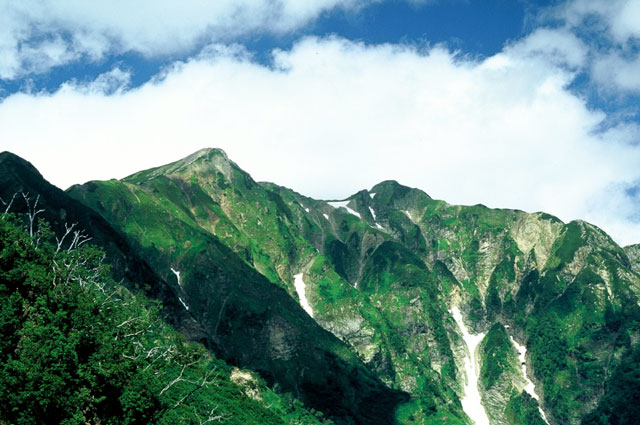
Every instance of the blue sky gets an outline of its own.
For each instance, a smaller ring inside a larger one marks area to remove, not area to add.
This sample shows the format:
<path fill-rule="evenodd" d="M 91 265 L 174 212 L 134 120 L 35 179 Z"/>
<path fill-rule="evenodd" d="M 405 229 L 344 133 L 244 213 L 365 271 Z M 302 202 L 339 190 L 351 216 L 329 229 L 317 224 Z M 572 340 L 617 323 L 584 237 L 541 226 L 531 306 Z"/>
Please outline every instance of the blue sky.
<path fill-rule="evenodd" d="M 135 171 L 175 160 L 205 146 L 220 147 L 258 180 L 271 180 L 317 198 L 342 198 L 385 179 L 394 179 L 450 202 L 547 211 L 567 221 L 581 217 L 603 228 L 622 244 L 640 242 L 640 0 L 578 0 L 556 1 L 508 0 L 307 0 L 239 0 L 163 2 L 147 0 L 138 1 L 26 0 L 0 3 L 0 146 L 32 161 L 49 180 L 63 188 L 92 179 L 120 178 Z"/>
<path fill-rule="evenodd" d="M 499 52 L 506 42 L 522 37 L 530 28 L 530 22 L 546 2 L 534 4 L 519 0 L 488 0 L 477 2 L 455 0 L 435 2 L 415 3 L 403 1 L 393 1 L 373 3 L 354 9 L 335 8 L 326 10 L 310 22 L 290 32 L 275 34 L 264 31 L 246 34 L 229 41 L 240 43 L 253 53 L 257 61 L 268 65 L 273 48 L 288 49 L 301 37 L 312 35 L 320 37 L 334 35 L 371 44 L 392 43 L 411 44 L 419 46 L 443 43 L 453 49 L 475 56 L 488 56 Z M 186 49 L 167 55 L 148 57 L 134 51 L 104 56 L 96 60 L 74 60 L 49 69 L 45 72 L 33 72 L 14 78 L 3 79 L 0 84 L 3 97 L 25 89 L 36 91 L 56 91 L 62 83 L 72 79 L 91 80 L 117 66 L 128 68 L 132 72 L 130 86 L 134 88 L 146 82 L 166 66 L 177 60 L 184 60 L 197 53 L 209 40 L 203 39 Z"/>

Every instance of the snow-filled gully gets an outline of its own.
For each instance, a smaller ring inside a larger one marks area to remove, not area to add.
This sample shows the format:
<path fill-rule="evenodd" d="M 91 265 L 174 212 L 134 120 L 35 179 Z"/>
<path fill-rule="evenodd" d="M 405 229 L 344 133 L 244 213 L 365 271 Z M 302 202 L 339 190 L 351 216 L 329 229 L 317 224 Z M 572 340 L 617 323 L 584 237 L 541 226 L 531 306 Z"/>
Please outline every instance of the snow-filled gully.
<path fill-rule="evenodd" d="M 524 389 L 530 395 L 540 403 L 539 397 L 536 393 L 534 383 L 528 378 L 526 364 L 526 347 L 516 342 L 513 337 L 510 336 L 510 338 L 517 350 L 519 355 L 519 360 L 522 368 L 522 372 L 525 379 L 527 383 Z M 538 408 L 541 415 L 544 421 L 548 424 L 549 423 L 543 410 L 542 410 L 540 406 Z"/>
<path fill-rule="evenodd" d="M 171 270 L 175 275 L 177 279 L 179 287 L 182 288 L 182 284 L 180 276 L 180 271 L 176 270 L 175 269 L 171 267 Z M 178 296 L 179 300 L 184 307 L 188 312 L 189 308 L 189 307 L 182 298 L 182 297 Z"/>
<path fill-rule="evenodd" d="M 303 272 L 298 274 L 294 275 L 294 285 L 299 298 L 301 307 L 309 314 L 309 316 L 313 317 L 313 311 L 311 307 L 308 302 L 305 291 L 307 286 L 303 280 Z"/>
<path fill-rule="evenodd" d="M 490 425 L 489 420 L 481 400 L 478 383 L 480 373 L 479 366 L 476 350 L 485 335 L 484 333 L 474 335 L 470 334 L 462 319 L 462 315 L 458 307 L 452 307 L 450 312 L 459 327 L 464 341 L 470 353 L 465 358 L 465 365 L 466 383 L 464 389 L 464 396 L 461 400 L 464 412 L 473 420 L 476 425 Z M 518 343 L 510 336 L 511 341 L 517 349 L 523 375 L 526 381 L 526 385 L 524 390 L 539 402 L 539 397 L 536 393 L 534 383 L 527 377 L 527 370 L 525 361 L 526 351 L 526 347 Z M 539 406 L 539 411 L 545 423 L 549 423 L 543 410 Z"/>
<path fill-rule="evenodd" d="M 469 351 L 469 355 L 465 357 L 465 365 L 466 383 L 464 389 L 464 396 L 461 400 L 463 409 L 468 416 L 473 420 L 476 425 L 489 425 L 490 423 L 484 407 L 481 402 L 480 393 L 478 387 L 478 383 L 480 372 L 478 365 L 479 363 L 476 354 L 476 349 L 484 337 L 484 333 L 474 335 L 470 334 L 463 322 L 461 313 L 458 307 L 452 307 L 451 314 L 458 325 L 461 331 L 463 339 Z"/>

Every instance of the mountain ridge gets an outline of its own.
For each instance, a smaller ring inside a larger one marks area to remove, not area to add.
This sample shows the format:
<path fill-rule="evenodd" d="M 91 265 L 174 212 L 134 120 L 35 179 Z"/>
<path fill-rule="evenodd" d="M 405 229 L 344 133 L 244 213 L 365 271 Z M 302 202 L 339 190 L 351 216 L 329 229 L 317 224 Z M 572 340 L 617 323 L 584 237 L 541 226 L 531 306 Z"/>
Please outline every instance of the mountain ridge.
<path fill-rule="evenodd" d="M 168 281 L 182 302 L 205 328 L 229 332 L 223 344 L 237 361 L 247 357 L 238 347 L 250 340 L 233 329 L 255 321 L 239 322 L 225 312 L 224 291 L 234 291 L 235 315 L 244 310 L 241 300 L 261 306 L 260 294 L 272 294 L 277 287 L 293 304 L 283 298 L 278 307 L 287 318 L 306 314 L 299 304 L 306 304 L 311 320 L 338 338 L 363 366 L 362 372 L 398 394 L 410 394 L 410 398 L 397 397 L 385 421 L 404 424 L 471 424 L 462 401 L 469 372 L 464 366 L 466 360 L 479 364 L 479 393 L 492 425 L 541 424 L 578 424 L 599 411 L 610 416 L 620 390 L 608 380 L 620 372 L 640 338 L 640 274 L 637 269 L 638 245 L 622 248 L 597 226 L 578 220 L 566 223 L 548 214 L 489 208 L 482 205 L 459 206 L 433 199 L 424 192 L 388 180 L 339 201 L 316 200 L 274 183 L 257 183 L 219 149 L 204 149 L 173 163 L 135 173 L 124 179 L 75 185 L 66 192 L 104 217 L 148 260 L 157 274 Z M 373 408 L 367 400 L 354 407 L 318 388 L 309 392 L 295 383 L 289 387 L 317 398 L 315 406 L 337 418 L 363 423 L 377 423 L 360 409 Z M 291 356 L 291 347 L 296 347 L 298 319 L 284 319 L 262 358 Z M 470 334 L 483 334 L 482 349 L 470 353 L 463 331 L 452 315 L 452 308 L 458 308 Z M 255 366 L 262 374 L 279 373 L 281 379 L 297 382 L 270 360 Z M 257 282 L 253 295 L 232 288 L 248 277 Z M 515 352 L 522 356 L 524 369 L 515 368 Z M 331 410 L 326 401 L 342 403 L 342 411 Z M 531 394 L 522 389 L 522 382 L 529 381 Z M 306 370 L 303 361 L 296 370 Z"/>
<path fill-rule="evenodd" d="M 248 175 L 222 157 L 224 169 L 214 162 L 221 158 L 219 151 L 204 150 L 181 162 L 139 173 L 121 181 L 93 182 L 71 188 L 69 192 L 107 217 L 125 214 L 126 219 L 111 221 L 123 225 L 125 233 L 136 236 L 130 240 L 148 260 L 159 274 L 169 280 L 184 302 L 184 307 L 197 317 L 206 330 L 205 344 L 233 363 L 259 371 L 271 384 L 276 383 L 316 408 L 320 408 L 331 416 L 362 423 L 364 417 L 375 415 L 381 423 L 389 422 L 394 410 L 393 404 L 404 398 L 401 392 L 387 389 L 371 375 L 345 347 L 308 317 L 290 296 L 249 267 L 248 252 L 227 247 L 213 232 L 217 230 L 230 238 L 239 237 L 238 230 L 223 213 L 230 206 L 229 199 L 214 200 L 192 182 L 194 169 L 198 177 L 208 184 L 220 183 L 233 194 L 227 176 L 243 190 L 250 190 L 260 187 Z M 328 397 L 331 392 L 351 394 L 349 405 L 334 396 Z M 171 278 L 176 271 L 180 271 L 180 281 Z M 357 407 L 360 402 L 369 406 L 367 410 Z M 373 395 L 379 400 L 375 406 L 371 404 Z M 156 193 L 165 193 L 167 197 L 157 198 Z M 180 165 L 189 163 L 189 171 Z M 326 395 L 309 397 L 319 392 Z"/>
<path fill-rule="evenodd" d="M 461 395 L 462 341 L 448 310 L 453 305 L 460 305 L 473 332 L 486 332 L 496 320 L 509 325 L 512 335 L 524 344 L 528 334 L 538 329 L 537 351 L 556 335 L 570 339 L 570 332 L 558 332 L 557 319 L 549 319 L 552 326 L 544 329 L 521 313 L 527 310 L 546 317 L 545 311 L 560 308 L 555 299 L 565 300 L 568 288 L 590 292 L 590 286 L 571 286 L 577 278 L 595 280 L 589 284 L 615 295 L 611 300 L 605 298 L 587 308 L 594 312 L 608 303 L 621 303 L 625 297 L 638 298 L 638 277 L 629 269 L 627 254 L 597 227 L 578 221 L 565 223 L 547 214 L 473 206 L 457 206 L 433 199 L 423 192 L 389 180 L 339 201 L 317 201 L 272 183 L 257 184 L 248 174 L 224 157 L 226 168 L 206 166 L 206 155 L 201 155 L 178 172 L 139 183 L 143 191 L 156 190 L 185 210 L 189 209 L 182 203 L 180 194 L 200 191 L 213 202 L 203 226 L 274 284 L 285 289 L 294 300 L 306 300 L 317 322 L 344 341 L 391 387 L 405 390 L 422 400 L 413 407 L 427 418 L 432 408 L 464 418 L 458 403 Z M 534 354 L 527 358 L 543 404 L 553 407 L 552 420 L 574 423 L 582 412 L 574 401 L 579 391 L 598 391 L 596 386 L 577 389 L 589 381 L 579 380 L 574 393 L 559 391 L 550 379 L 567 367 L 568 351 L 559 351 L 559 363 L 548 365 Z M 633 283 L 627 290 L 611 279 L 621 273 Z M 410 306 L 411 317 L 394 316 L 399 306 Z M 294 276 L 301 273 L 304 295 L 294 284 Z M 495 401 L 494 406 L 507 406 L 514 397 Z M 600 368 L 608 367 L 604 356 L 593 363 Z M 406 345 L 413 338 L 415 347 L 407 351 Z M 571 316 L 584 322 L 582 312 Z M 428 360 L 421 353 L 428 346 Z M 570 405 L 576 412 L 565 413 Z M 625 295 L 615 296 L 621 289 Z"/>

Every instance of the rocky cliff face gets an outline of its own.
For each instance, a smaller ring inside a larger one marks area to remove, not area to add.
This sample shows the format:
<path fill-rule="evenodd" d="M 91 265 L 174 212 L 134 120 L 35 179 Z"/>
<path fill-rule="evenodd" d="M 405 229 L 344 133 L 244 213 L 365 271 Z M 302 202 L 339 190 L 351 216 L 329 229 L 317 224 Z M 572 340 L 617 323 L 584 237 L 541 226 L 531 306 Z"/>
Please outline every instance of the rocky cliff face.
<path fill-rule="evenodd" d="M 120 181 L 94 182 L 71 188 L 69 194 L 98 212 L 136 244 L 157 273 L 171 283 L 189 312 L 208 330 L 207 339 L 230 358 L 271 376 L 311 399 L 342 403 L 334 414 L 368 424 L 369 417 L 355 414 L 378 404 L 388 410 L 384 420 L 406 423 L 470 423 L 460 401 L 465 392 L 464 345 L 461 329 L 450 313 L 452 307 L 459 307 L 471 334 L 486 333 L 479 350 L 481 400 L 492 424 L 545 423 L 531 392 L 536 394 L 549 424 L 575 424 L 602 399 L 605 379 L 639 338 L 638 299 L 640 288 L 636 247 L 620 248 L 601 230 L 580 220 L 566 224 L 548 214 L 451 205 L 389 180 L 341 201 L 314 200 L 274 184 L 257 183 L 218 150 L 203 150 L 178 162 L 138 173 Z M 323 387 L 344 390 L 356 409 L 334 399 L 313 383 L 327 379 L 334 380 Z M 526 351 L 526 378 L 513 341 L 518 341 Z M 317 370 L 338 367 L 352 371 L 325 377 Z M 316 323 L 345 343 L 340 345 L 313 328 Z M 411 393 L 411 400 L 396 407 L 400 392 Z M 313 319 L 294 303 L 305 299 Z M 365 382 L 374 383 L 370 393 L 359 394 Z M 535 384 L 532 392 L 525 391 L 527 377 Z M 315 341 L 322 341 L 320 352 L 312 347 Z M 261 354 L 248 355 L 247 346 Z M 317 408 L 332 409 L 323 401 Z M 171 270 L 180 271 L 180 282 Z"/>
<path fill-rule="evenodd" d="M 631 265 L 632 270 L 636 272 L 636 273 L 640 273 L 640 244 L 634 244 L 636 245 L 631 245 L 624 248 L 625 252 L 629 258 Z"/>

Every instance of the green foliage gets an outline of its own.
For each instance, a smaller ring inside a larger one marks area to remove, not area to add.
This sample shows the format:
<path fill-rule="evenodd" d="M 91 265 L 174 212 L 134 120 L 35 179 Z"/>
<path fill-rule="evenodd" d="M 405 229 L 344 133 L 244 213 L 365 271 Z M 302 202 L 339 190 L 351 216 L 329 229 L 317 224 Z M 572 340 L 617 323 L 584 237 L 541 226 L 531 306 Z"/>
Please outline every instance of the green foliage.
<path fill-rule="evenodd" d="M 55 246 L 47 241 L 52 235 L 42 224 L 36 239 L 23 232 L 9 215 L 0 217 L 0 252 L 1 272 L 0 298 L 2 339 L 3 343 L 0 361 L 0 404 L 8 408 L 2 412 L 3 419 L 16 424 L 39 423 L 53 423 L 72 424 L 101 419 L 106 423 L 132 423 L 140 419 L 148 420 L 163 404 L 155 394 L 137 391 L 137 400 L 128 399 L 126 395 L 131 392 L 131 385 L 146 377 L 139 360 L 122 356 L 133 348 L 125 336 L 129 333 L 138 331 L 127 324 L 117 327 L 127 313 L 139 314 L 141 306 L 133 301 L 126 310 L 114 308 L 115 303 L 108 301 L 105 290 L 106 269 L 99 263 L 100 253 L 93 248 L 87 247 L 57 250 Z M 117 298 L 122 301 L 117 294 L 110 294 L 112 302 Z M 155 315 L 154 311 L 148 309 L 148 316 Z"/>
<path fill-rule="evenodd" d="M 513 373 L 517 371 L 517 364 L 515 364 L 516 354 L 504 327 L 500 324 L 496 322 L 491 328 L 483 340 L 480 348 L 483 360 L 480 375 L 482 386 L 486 389 L 492 388 L 505 372 L 509 373 Z"/>
<path fill-rule="evenodd" d="M 318 294 L 316 305 L 316 309 L 322 310 L 327 306 L 331 306 L 351 296 L 355 289 L 339 275 L 332 266 L 330 259 L 322 255 L 317 255 L 314 260 L 307 274 L 312 277 L 315 282 L 317 294 Z"/>
<path fill-rule="evenodd" d="M 510 425 L 546 425 L 540 414 L 538 409 L 539 407 L 537 401 L 529 395 L 526 391 L 522 391 L 522 393 L 511 398 L 507 404 L 505 411 L 505 415 Z"/>
<path fill-rule="evenodd" d="M 595 410 L 586 416 L 581 425 L 605 425 L 609 424 L 622 425 L 630 425 L 640 423 L 640 345 L 636 345 L 633 351 L 628 353 L 621 362 L 607 382 L 605 393 Z"/>
<path fill-rule="evenodd" d="M 461 418 L 459 413 L 455 413 L 444 409 L 437 409 L 434 404 L 430 404 L 423 399 L 416 399 L 399 407 L 396 413 L 396 418 L 399 424 L 404 425 L 466 425 L 465 419 Z"/>
<path fill-rule="evenodd" d="M 532 363 L 536 374 L 542 381 L 545 391 L 545 399 L 553 409 L 556 416 L 563 421 L 567 420 L 574 408 L 571 394 L 567 390 L 570 380 L 570 370 L 568 366 L 568 343 L 563 337 L 563 331 L 564 325 L 554 313 L 544 313 L 535 321 L 530 321 L 528 346 L 530 347 Z"/>
<path fill-rule="evenodd" d="M 229 380 L 230 368 L 198 346 L 188 343 L 159 319 L 157 306 L 129 293 L 110 279 L 107 268 L 101 262 L 103 253 L 92 246 L 75 243 L 52 243 L 53 235 L 42 222 L 33 238 L 24 231 L 17 218 L 4 213 L 0 221 L 0 423 L 24 424 L 55 423 L 67 425 L 88 423 L 119 424 L 155 423 L 160 424 L 199 424 L 216 419 L 231 424 L 247 424 L 322 423 L 322 417 L 308 412 L 300 406 L 290 407 L 296 401 L 279 401 L 277 409 L 269 409 L 262 402 L 248 398 L 240 387 Z M 259 390 L 277 402 L 281 398 L 261 384 Z"/>
<path fill-rule="evenodd" d="M 567 264 L 572 261 L 577 250 L 586 243 L 582 235 L 581 222 L 573 221 L 566 225 L 564 234 L 557 240 L 554 246 L 555 257 L 550 258 L 547 267 L 551 269 L 558 267 L 562 264 Z"/>
<path fill-rule="evenodd" d="M 387 291 L 393 286 L 409 287 L 414 285 L 418 282 L 423 282 L 427 279 L 425 275 L 427 272 L 425 264 L 414 254 L 404 246 L 396 242 L 390 241 L 384 241 L 372 254 L 367 264 L 363 276 L 363 280 L 367 284 L 363 286 L 363 290 L 370 291 Z"/>
<path fill-rule="evenodd" d="M 433 267 L 433 271 L 436 280 L 439 284 L 442 292 L 444 296 L 448 296 L 454 287 L 460 287 L 460 284 L 455 277 L 447 267 L 442 261 L 436 261 Z"/>

